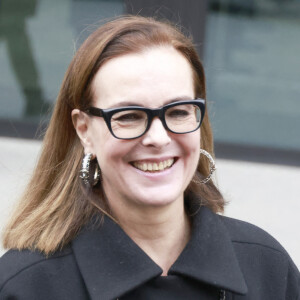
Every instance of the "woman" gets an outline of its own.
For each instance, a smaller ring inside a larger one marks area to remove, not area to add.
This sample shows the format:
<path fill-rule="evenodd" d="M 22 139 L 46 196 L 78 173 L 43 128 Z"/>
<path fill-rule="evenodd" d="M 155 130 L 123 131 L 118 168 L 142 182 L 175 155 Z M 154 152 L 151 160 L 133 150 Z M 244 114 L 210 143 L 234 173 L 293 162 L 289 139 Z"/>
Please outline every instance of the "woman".
<path fill-rule="evenodd" d="M 80 48 L 72 61 L 64 79 L 44 142 L 41 157 L 25 194 L 4 234 L 4 246 L 11 250 L 2 257 L 0 263 L 0 299 L 258 299 L 299 299 L 299 272 L 287 254 L 273 238 L 254 226 L 216 214 L 223 211 L 224 201 L 219 191 L 210 179 L 214 169 L 212 136 L 208 116 L 206 112 L 204 72 L 191 41 L 170 25 L 147 18 L 129 16 L 119 18 L 98 28 Z"/>

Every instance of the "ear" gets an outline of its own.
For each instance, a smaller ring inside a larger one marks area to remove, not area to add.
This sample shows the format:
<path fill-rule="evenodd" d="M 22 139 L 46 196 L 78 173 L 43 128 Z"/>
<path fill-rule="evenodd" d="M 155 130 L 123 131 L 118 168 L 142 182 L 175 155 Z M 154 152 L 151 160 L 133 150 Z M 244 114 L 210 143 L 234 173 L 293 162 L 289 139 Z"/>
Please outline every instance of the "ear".
<path fill-rule="evenodd" d="M 85 154 L 89 153 L 93 153 L 94 155 L 92 144 L 92 139 L 90 138 L 91 134 L 91 125 L 90 120 L 87 114 L 83 112 L 78 109 L 73 109 L 71 114 L 73 125 L 84 149 Z"/>

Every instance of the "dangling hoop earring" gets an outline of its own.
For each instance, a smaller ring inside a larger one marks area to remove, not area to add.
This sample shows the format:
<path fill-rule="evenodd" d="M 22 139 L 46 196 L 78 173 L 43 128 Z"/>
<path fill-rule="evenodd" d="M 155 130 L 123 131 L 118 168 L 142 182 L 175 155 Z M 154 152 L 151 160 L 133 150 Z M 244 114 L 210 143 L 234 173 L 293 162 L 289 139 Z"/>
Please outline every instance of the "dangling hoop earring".
<path fill-rule="evenodd" d="M 79 177 L 82 179 L 85 185 L 93 187 L 94 186 L 97 184 L 100 178 L 100 169 L 97 162 L 96 162 L 94 174 L 93 179 L 91 182 L 90 174 L 90 170 L 91 160 L 93 156 L 93 154 L 91 153 L 87 153 L 83 158 L 82 162 L 82 166 L 79 173 L 80 173 Z"/>
<path fill-rule="evenodd" d="M 200 149 L 200 153 L 204 155 L 209 159 L 210 167 L 210 171 L 209 175 L 205 178 L 199 181 L 196 179 L 192 179 L 192 181 L 198 184 L 206 184 L 211 178 L 213 174 L 216 169 L 215 161 L 214 160 L 210 154 L 205 150 L 204 149 Z"/>

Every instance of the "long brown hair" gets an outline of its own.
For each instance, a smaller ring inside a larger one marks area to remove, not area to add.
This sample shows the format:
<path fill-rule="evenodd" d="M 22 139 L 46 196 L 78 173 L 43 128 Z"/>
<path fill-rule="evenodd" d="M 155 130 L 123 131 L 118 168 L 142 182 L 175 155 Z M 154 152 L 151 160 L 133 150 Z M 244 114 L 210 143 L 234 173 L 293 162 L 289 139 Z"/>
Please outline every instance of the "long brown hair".
<path fill-rule="evenodd" d="M 94 76 L 103 63 L 117 56 L 144 51 L 146 48 L 161 46 L 172 46 L 188 60 L 192 68 L 196 97 L 205 98 L 205 80 L 203 67 L 200 61 L 190 38 L 186 37 L 175 26 L 149 18 L 137 16 L 124 16 L 111 21 L 100 27 L 89 36 L 74 56 L 66 73 L 59 93 L 51 120 L 44 138 L 41 155 L 30 182 L 13 216 L 4 233 L 3 242 L 5 248 L 29 249 L 38 249 L 48 254 L 69 243 L 76 235 L 80 229 L 92 216 L 100 211 L 107 213 L 106 203 L 102 194 L 101 185 L 91 190 L 89 196 L 84 192 L 78 175 L 83 155 L 83 149 L 72 123 L 71 111 L 76 108 L 82 110 L 88 107 L 92 100 L 92 94 L 91 87 Z M 216 212 L 223 212 L 224 200 L 212 180 L 207 185 L 194 183 L 209 174 L 209 161 L 200 159 L 195 176 L 195 180 L 191 182 L 186 191 L 186 196 L 192 193 L 198 196 L 199 202 Z M 207 113 L 201 127 L 201 147 L 213 155 L 213 137 Z"/>

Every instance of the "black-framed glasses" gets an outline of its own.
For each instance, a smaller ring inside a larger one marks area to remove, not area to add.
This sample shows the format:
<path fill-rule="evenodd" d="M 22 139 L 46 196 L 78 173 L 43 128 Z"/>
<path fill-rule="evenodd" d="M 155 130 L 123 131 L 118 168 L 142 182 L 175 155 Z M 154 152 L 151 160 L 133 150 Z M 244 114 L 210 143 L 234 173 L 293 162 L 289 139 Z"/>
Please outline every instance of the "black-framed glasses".
<path fill-rule="evenodd" d="M 176 134 L 183 134 L 195 131 L 200 127 L 205 113 L 205 99 L 194 99 L 196 100 L 178 101 L 166 105 L 160 108 L 154 109 L 146 108 L 138 106 L 131 106 L 107 109 L 102 109 L 94 107 L 90 107 L 84 111 L 91 116 L 103 117 L 109 130 L 114 137 L 120 139 L 134 139 L 140 137 L 148 131 L 154 117 L 158 117 L 161 121 L 165 129 Z"/>

